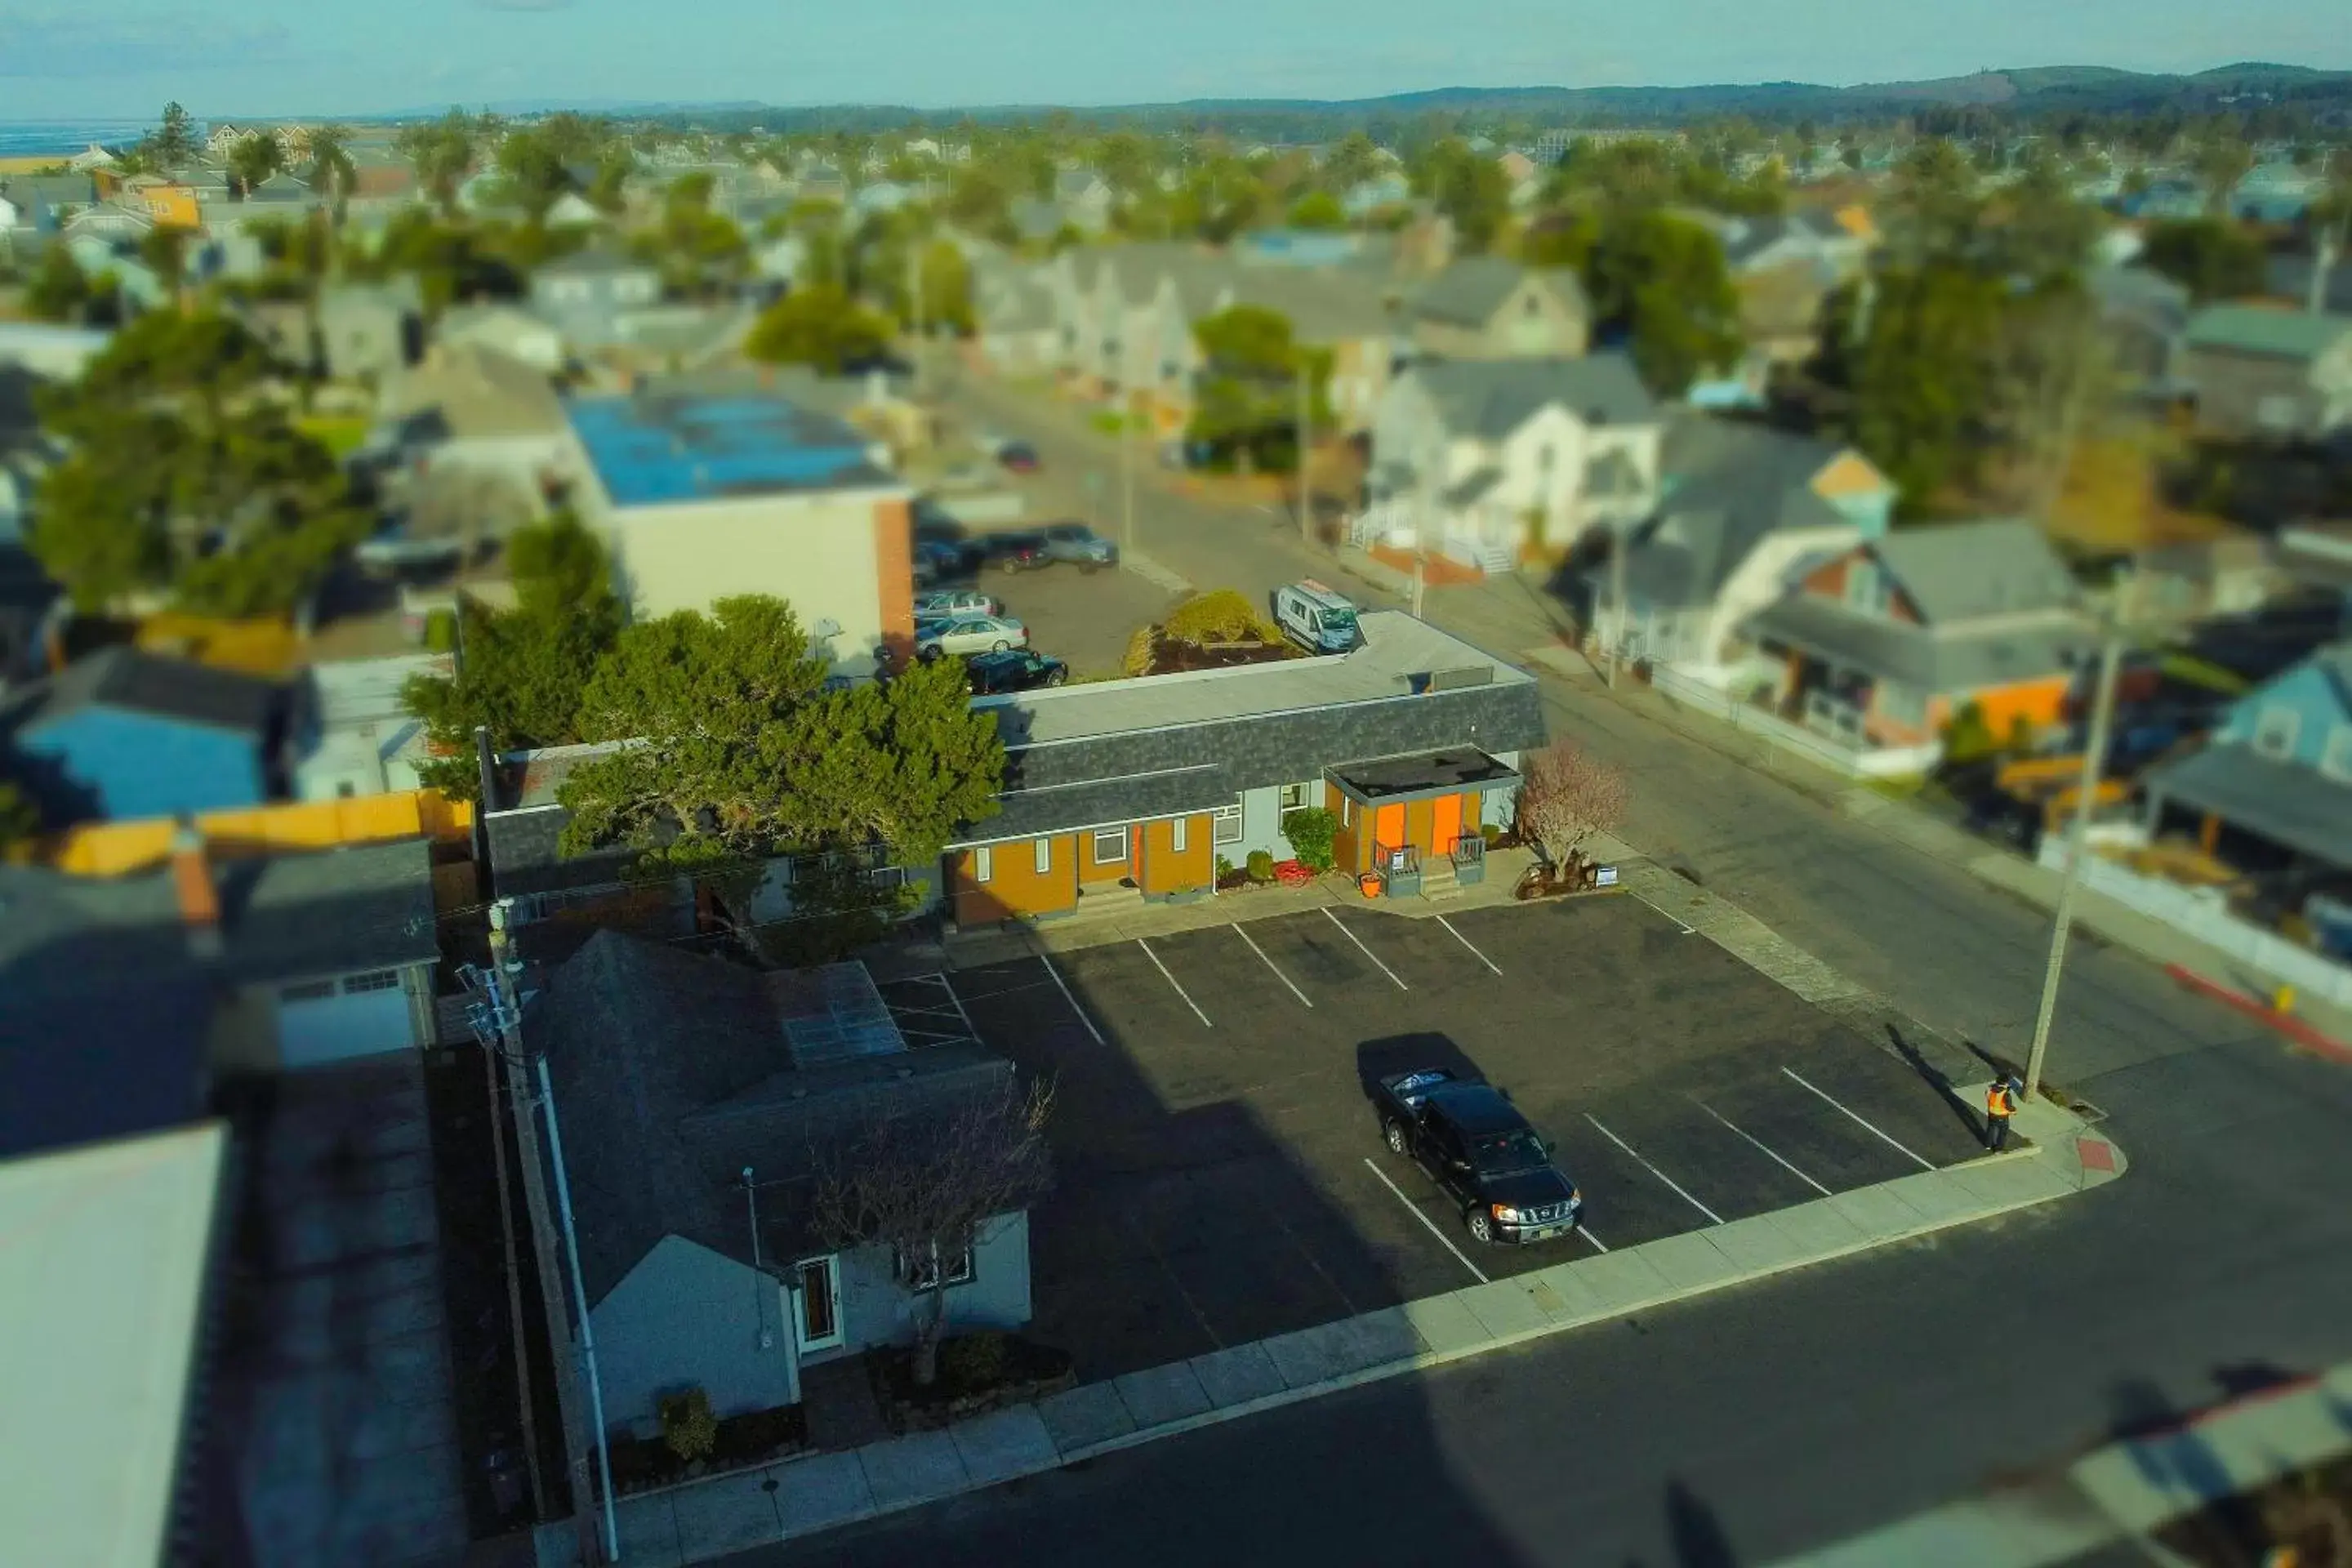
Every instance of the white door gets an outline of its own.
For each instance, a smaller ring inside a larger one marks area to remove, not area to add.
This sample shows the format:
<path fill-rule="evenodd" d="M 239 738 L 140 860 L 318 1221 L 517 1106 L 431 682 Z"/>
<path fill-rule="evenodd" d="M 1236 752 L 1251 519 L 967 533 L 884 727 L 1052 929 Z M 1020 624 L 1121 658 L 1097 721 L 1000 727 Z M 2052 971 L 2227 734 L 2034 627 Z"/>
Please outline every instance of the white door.
<path fill-rule="evenodd" d="M 290 1069 L 415 1048 L 415 1041 L 409 998 L 398 970 L 389 970 L 286 987 L 278 1000 L 278 1035 L 280 1065 Z"/>
<path fill-rule="evenodd" d="M 839 1261 L 835 1255 L 803 1259 L 794 1266 L 794 1279 L 789 1289 L 795 1342 L 798 1351 L 805 1352 L 838 1347 L 845 1342 L 842 1319 Z"/>

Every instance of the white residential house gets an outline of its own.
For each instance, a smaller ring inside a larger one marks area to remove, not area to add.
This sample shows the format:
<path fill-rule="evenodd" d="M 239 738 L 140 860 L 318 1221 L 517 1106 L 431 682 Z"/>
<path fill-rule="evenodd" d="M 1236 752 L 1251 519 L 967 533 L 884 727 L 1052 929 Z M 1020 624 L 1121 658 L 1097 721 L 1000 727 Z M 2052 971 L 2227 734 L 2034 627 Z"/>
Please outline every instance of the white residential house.
<path fill-rule="evenodd" d="M 446 653 L 319 662 L 308 667 L 296 691 L 289 729 L 289 774 L 295 797 L 305 801 L 360 797 L 420 788 L 417 767 L 431 757 L 425 726 L 403 700 L 404 686 L 413 676 L 450 677 L 456 672 L 454 656 Z"/>
<path fill-rule="evenodd" d="M 1533 549 L 1570 545 L 1595 529 L 1622 530 L 1649 514 L 1657 501 L 1663 417 L 1625 354 L 1607 353 L 1573 358 L 1423 363 L 1391 383 L 1374 416 L 1367 510 L 1355 529 L 1361 542 L 1429 551 L 1489 573 L 1509 572 Z"/>

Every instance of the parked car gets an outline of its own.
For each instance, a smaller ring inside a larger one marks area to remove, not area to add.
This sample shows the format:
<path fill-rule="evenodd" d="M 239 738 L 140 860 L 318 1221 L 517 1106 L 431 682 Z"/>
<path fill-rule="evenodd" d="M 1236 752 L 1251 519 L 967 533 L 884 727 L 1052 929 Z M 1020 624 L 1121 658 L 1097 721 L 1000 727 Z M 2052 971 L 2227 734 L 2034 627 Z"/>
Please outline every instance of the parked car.
<path fill-rule="evenodd" d="M 1064 685 L 1069 674 L 1066 662 L 1044 656 L 1024 647 L 974 655 L 966 663 L 971 689 L 977 696 Z"/>
<path fill-rule="evenodd" d="M 1391 1152 L 1413 1158 L 1461 1207 L 1465 1226 L 1475 1239 L 1488 1245 L 1519 1245 L 1569 1236 L 1581 1220 L 1582 1200 L 1575 1183 L 1552 1162 L 1557 1148 L 1538 1134 L 1503 1091 L 1486 1082 L 1435 1067 L 1381 1078 L 1375 1097 L 1384 1140 Z"/>
<path fill-rule="evenodd" d="M 950 618 L 918 621 L 916 627 L 916 657 L 926 660 L 1027 647 L 1028 631 L 1019 621 L 1002 616 L 962 616 Z"/>
<path fill-rule="evenodd" d="M 1350 602 L 1324 584 L 1312 579 L 1279 588 L 1274 595 L 1273 608 L 1276 624 L 1290 638 L 1311 653 L 1346 653 L 1355 647 L 1360 636 L 1356 608 Z"/>
<path fill-rule="evenodd" d="M 992 534 L 985 537 L 984 547 L 989 563 L 1012 571 L 1032 570 L 1050 563 L 1045 534 L 1033 529 Z"/>
<path fill-rule="evenodd" d="M 918 584 L 927 587 L 940 583 L 974 576 L 986 560 L 986 550 L 974 541 L 926 534 L 916 539 L 913 553 L 913 573 Z"/>
<path fill-rule="evenodd" d="M 1035 448 L 1026 442 L 1007 441 L 997 449 L 997 459 L 1006 470 L 1020 473 L 1036 472 L 1042 465 Z"/>
<path fill-rule="evenodd" d="M 915 601 L 913 610 L 916 619 L 948 619 L 961 616 L 993 616 L 1002 613 L 1003 607 L 995 598 L 981 590 L 966 588 L 941 590 L 920 595 Z"/>
<path fill-rule="evenodd" d="M 1044 531 L 1045 552 L 1049 561 L 1073 563 L 1089 572 L 1099 566 L 1117 563 L 1118 548 L 1084 523 L 1069 522 L 1051 525 Z"/>

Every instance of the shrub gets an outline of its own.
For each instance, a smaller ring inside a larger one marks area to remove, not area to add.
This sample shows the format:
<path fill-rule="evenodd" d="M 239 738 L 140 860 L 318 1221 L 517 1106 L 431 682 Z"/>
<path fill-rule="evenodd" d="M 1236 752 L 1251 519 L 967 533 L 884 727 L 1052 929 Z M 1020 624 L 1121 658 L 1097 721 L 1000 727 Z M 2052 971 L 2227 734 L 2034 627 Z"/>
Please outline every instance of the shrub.
<path fill-rule="evenodd" d="M 1274 876 L 1274 859 L 1269 852 L 1263 850 L 1253 850 L 1246 858 L 1245 867 L 1248 877 L 1254 882 L 1261 883 L 1272 880 Z"/>
<path fill-rule="evenodd" d="M 658 1401 L 658 1415 L 665 1445 L 680 1459 L 689 1463 L 708 1458 L 717 1447 L 718 1425 L 706 1391 L 698 1386 Z"/>
<path fill-rule="evenodd" d="M 1281 827 L 1298 861 L 1316 872 L 1328 871 L 1335 863 L 1335 837 L 1339 825 L 1335 814 L 1322 807 L 1300 807 L 1286 815 Z"/>
<path fill-rule="evenodd" d="M 1979 705 L 1970 702 L 1963 706 L 1944 731 L 1944 761 L 1948 765 L 1957 767 L 1984 760 L 1998 752 L 1998 743 Z"/>
<path fill-rule="evenodd" d="M 1236 590 L 1220 589 L 1198 595 L 1171 610 L 1161 628 L 1171 639 L 1194 644 L 1244 641 L 1278 642 L 1282 634 Z"/>
<path fill-rule="evenodd" d="M 425 621 L 424 640 L 426 651 L 433 653 L 446 653 L 454 651 L 457 640 L 457 624 L 456 612 L 445 609 L 437 609 L 429 613 Z"/>
<path fill-rule="evenodd" d="M 1215 877 L 1221 881 L 1230 878 L 1234 873 L 1235 868 L 1228 858 L 1221 854 L 1214 858 Z"/>
<path fill-rule="evenodd" d="M 1137 630 L 1130 637 L 1122 663 L 1122 673 L 1129 678 L 1145 676 L 1153 673 L 1156 654 L 1157 628 L 1145 626 Z"/>
<path fill-rule="evenodd" d="M 981 1394 L 1000 1385 L 1005 1379 L 1010 1359 L 1006 1335 L 997 1331 L 980 1331 L 952 1338 L 940 1346 L 939 1372 L 940 1382 L 958 1394 Z"/>

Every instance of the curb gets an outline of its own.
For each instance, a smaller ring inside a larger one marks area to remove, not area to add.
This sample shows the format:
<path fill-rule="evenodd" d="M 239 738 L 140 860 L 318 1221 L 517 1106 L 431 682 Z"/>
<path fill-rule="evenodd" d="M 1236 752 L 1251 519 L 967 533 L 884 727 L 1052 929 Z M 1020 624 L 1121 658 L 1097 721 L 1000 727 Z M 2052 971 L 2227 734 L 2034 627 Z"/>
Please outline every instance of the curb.
<path fill-rule="evenodd" d="M 2190 970 L 2183 964 L 2173 963 L 2165 964 L 2167 973 L 2180 984 L 2210 997 L 2266 1026 L 2300 1047 L 2338 1064 L 2352 1066 L 2352 1047 L 2338 1041 L 2303 1020 L 2249 997 L 2237 989 Z"/>

